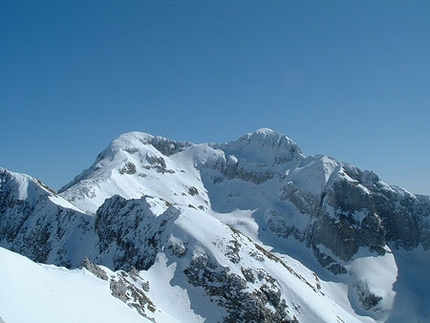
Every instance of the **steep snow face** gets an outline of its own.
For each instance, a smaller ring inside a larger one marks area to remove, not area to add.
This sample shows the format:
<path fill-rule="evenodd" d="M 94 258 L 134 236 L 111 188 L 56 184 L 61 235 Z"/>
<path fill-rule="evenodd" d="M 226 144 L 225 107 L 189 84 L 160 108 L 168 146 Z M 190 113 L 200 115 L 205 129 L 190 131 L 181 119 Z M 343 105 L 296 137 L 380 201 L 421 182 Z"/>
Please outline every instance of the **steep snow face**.
<path fill-rule="evenodd" d="M 306 157 L 297 167 L 291 169 L 286 172 L 286 182 L 303 192 L 316 195 L 320 195 L 325 190 L 325 186 L 329 183 L 330 179 L 334 178 L 341 170 L 343 164 L 327 156 L 321 155 L 317 156 Z"/>

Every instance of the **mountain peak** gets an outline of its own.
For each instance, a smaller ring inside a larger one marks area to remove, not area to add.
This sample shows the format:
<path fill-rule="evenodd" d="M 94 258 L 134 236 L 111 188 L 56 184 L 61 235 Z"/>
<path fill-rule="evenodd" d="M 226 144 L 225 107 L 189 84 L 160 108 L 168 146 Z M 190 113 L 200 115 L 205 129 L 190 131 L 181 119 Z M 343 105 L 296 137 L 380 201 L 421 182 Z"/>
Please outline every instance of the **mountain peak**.
<path fill-rule="evenodd" d="M 261 128 L 252 133 L 249 133 L 243 136 L 236 141 L 230 142 L 222 146 L 222 149 L 226 151 L 227 154 L 235 155 L 243 160 L 251 161 L 260 164 L 277 164 L 290 162 L 296 159 L 300 159 L 304 158 L 300 148 L 295 142 L 283 134 L 268 128 Z"/>
<path fill-rule="evenodd" d="M 269 128 L 260 128 L 253 132 L 249 133 L 246 135 L 244 136 L 264 138 L 267 140 L 269 139 L 274 140 L 280 140 L 283 138 L 285 138 L 292 142 L 293 142 L 290 138 L 279 132 L 271 129 Z"/>
<path fill-rule="evenodd" d="M 129 132 L 122 134 L 111 143 L 111 146 L 119 146 L 123 147 L 125 145 L 134 144 L 138 142 L 141 144 L 149 144 L 154 138 L 154 136 L 150 134 L 144 132 L 132 131 L 134 132 Z"/>
<path fill-rule="evenodd" d="M 256 134 L 269 135 L 279 135 L 283 136 L 284 135 L 276 131 L 269 128 L 259 128 L 261 129 L 257 129 L 254 133 Z"/>
<path fill-rule="evenodd" d="M 141 132 L 129 132 L 122 135 L 113 141 L 107 149 L 114 151 L 122 150 L 129 151 L 136 151 L 147 145 L 151 145 L 165 156 L 169 156 L 174 154 L 180 151 L 184 148 L 192 144 L 188 142 L 183 142 L 171 140 L 167 138 L 160 136 L 154 136 L 147 133 Z"/>

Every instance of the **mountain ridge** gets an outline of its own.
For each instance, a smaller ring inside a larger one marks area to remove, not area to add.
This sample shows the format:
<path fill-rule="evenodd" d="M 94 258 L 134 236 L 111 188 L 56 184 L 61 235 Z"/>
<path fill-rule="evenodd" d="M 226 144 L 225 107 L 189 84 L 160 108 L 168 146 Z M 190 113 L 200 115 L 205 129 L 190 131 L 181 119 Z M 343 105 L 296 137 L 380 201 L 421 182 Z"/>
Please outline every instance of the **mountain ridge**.
<path fill-rule="evenodd" d="M 225 322 L 314 322 L 317 318 L 328 323 L 345 317 L 347 322 L 401 322 L 399 314 L 407 295 L 416 295 L 426 300 L 428 295 L 414 294 L 418 284 L 405 284 L 405 275 L 418 258 L 408 263 L 401 260 L 421 250 L 428 256 L 430 245 L 430 199 L 382 182 L 376 174 L 323 155 L 304 156 L 296 142 L 277 132 L 264 128 L 227 143 L 192 144 L 136 132 L 124 134 L 114 141 L 97 158 L 93 165 L 76 177 L 57 194 L 35 179 L 4 170 L 0 171 L 0 246 L 20 253 L 35 261 L 76 268 L 86 259 L 113 270 L 137 271 L 158 281 L 152 273 L 153 267 L 172 274 L 170 287 L 159 284 L 167 291 L 177 293 L 179 288 L 187 294 L 185 304 L 191 304 L 190 321 Z M 142 308 L 145 315 L 161 322 L 172 310 L 172 304 L 166 305 L 155 292 L 162 314 L 153 315 Z M 407 307 L 408 315 L 430 317 L 424 306 Z M 305 301 L 306 296 L 311 299 L 336 309 L 328 312 Z M 211 320 L 203 305 L 220 314 Z M 28 194 L 28 183 L 32 183 L 37 194 Z"/>

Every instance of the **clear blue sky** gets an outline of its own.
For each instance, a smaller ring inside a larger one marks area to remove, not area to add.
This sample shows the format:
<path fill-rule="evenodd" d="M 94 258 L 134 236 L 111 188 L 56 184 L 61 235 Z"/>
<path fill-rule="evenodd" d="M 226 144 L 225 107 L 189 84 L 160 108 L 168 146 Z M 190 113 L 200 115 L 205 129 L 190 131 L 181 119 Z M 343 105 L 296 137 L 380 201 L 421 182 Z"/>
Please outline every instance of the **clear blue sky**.
<path fill-rule="evenodd" d="M 268 127 L 283 133 L 297 142 L 306 155 L 325 154 L 375 172 L 384 180 L 417 193 L 430 194 L 430 1 L 288 1 L 140 1 L 2 1 L 0 5 L 0 166 L 34 176 L 57 189 L 94 162 L 96 155 L 123 132 L 140 131 L 175 139 L 196 142 L 226 142 L 262 127 Z"/>

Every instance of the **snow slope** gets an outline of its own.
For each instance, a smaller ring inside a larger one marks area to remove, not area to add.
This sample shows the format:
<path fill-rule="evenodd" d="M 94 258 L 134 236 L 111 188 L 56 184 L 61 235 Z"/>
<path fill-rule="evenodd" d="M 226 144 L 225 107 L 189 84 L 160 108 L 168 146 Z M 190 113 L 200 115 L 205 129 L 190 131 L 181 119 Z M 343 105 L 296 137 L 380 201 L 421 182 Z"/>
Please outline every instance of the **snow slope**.
<path fill-rule="evenodd" d="M 0 247 L 0 316 L 5 323 L 54 323 L 97 322 L 106 323 L 113 322 L 143 323 L 152 321 L 141 316 L 133 309 L 111 295 L 108 282 L 98 278 L 85 269 L 68 270 L 50 265 L 42 265 L 34 263 L 24 257 Z"/>

